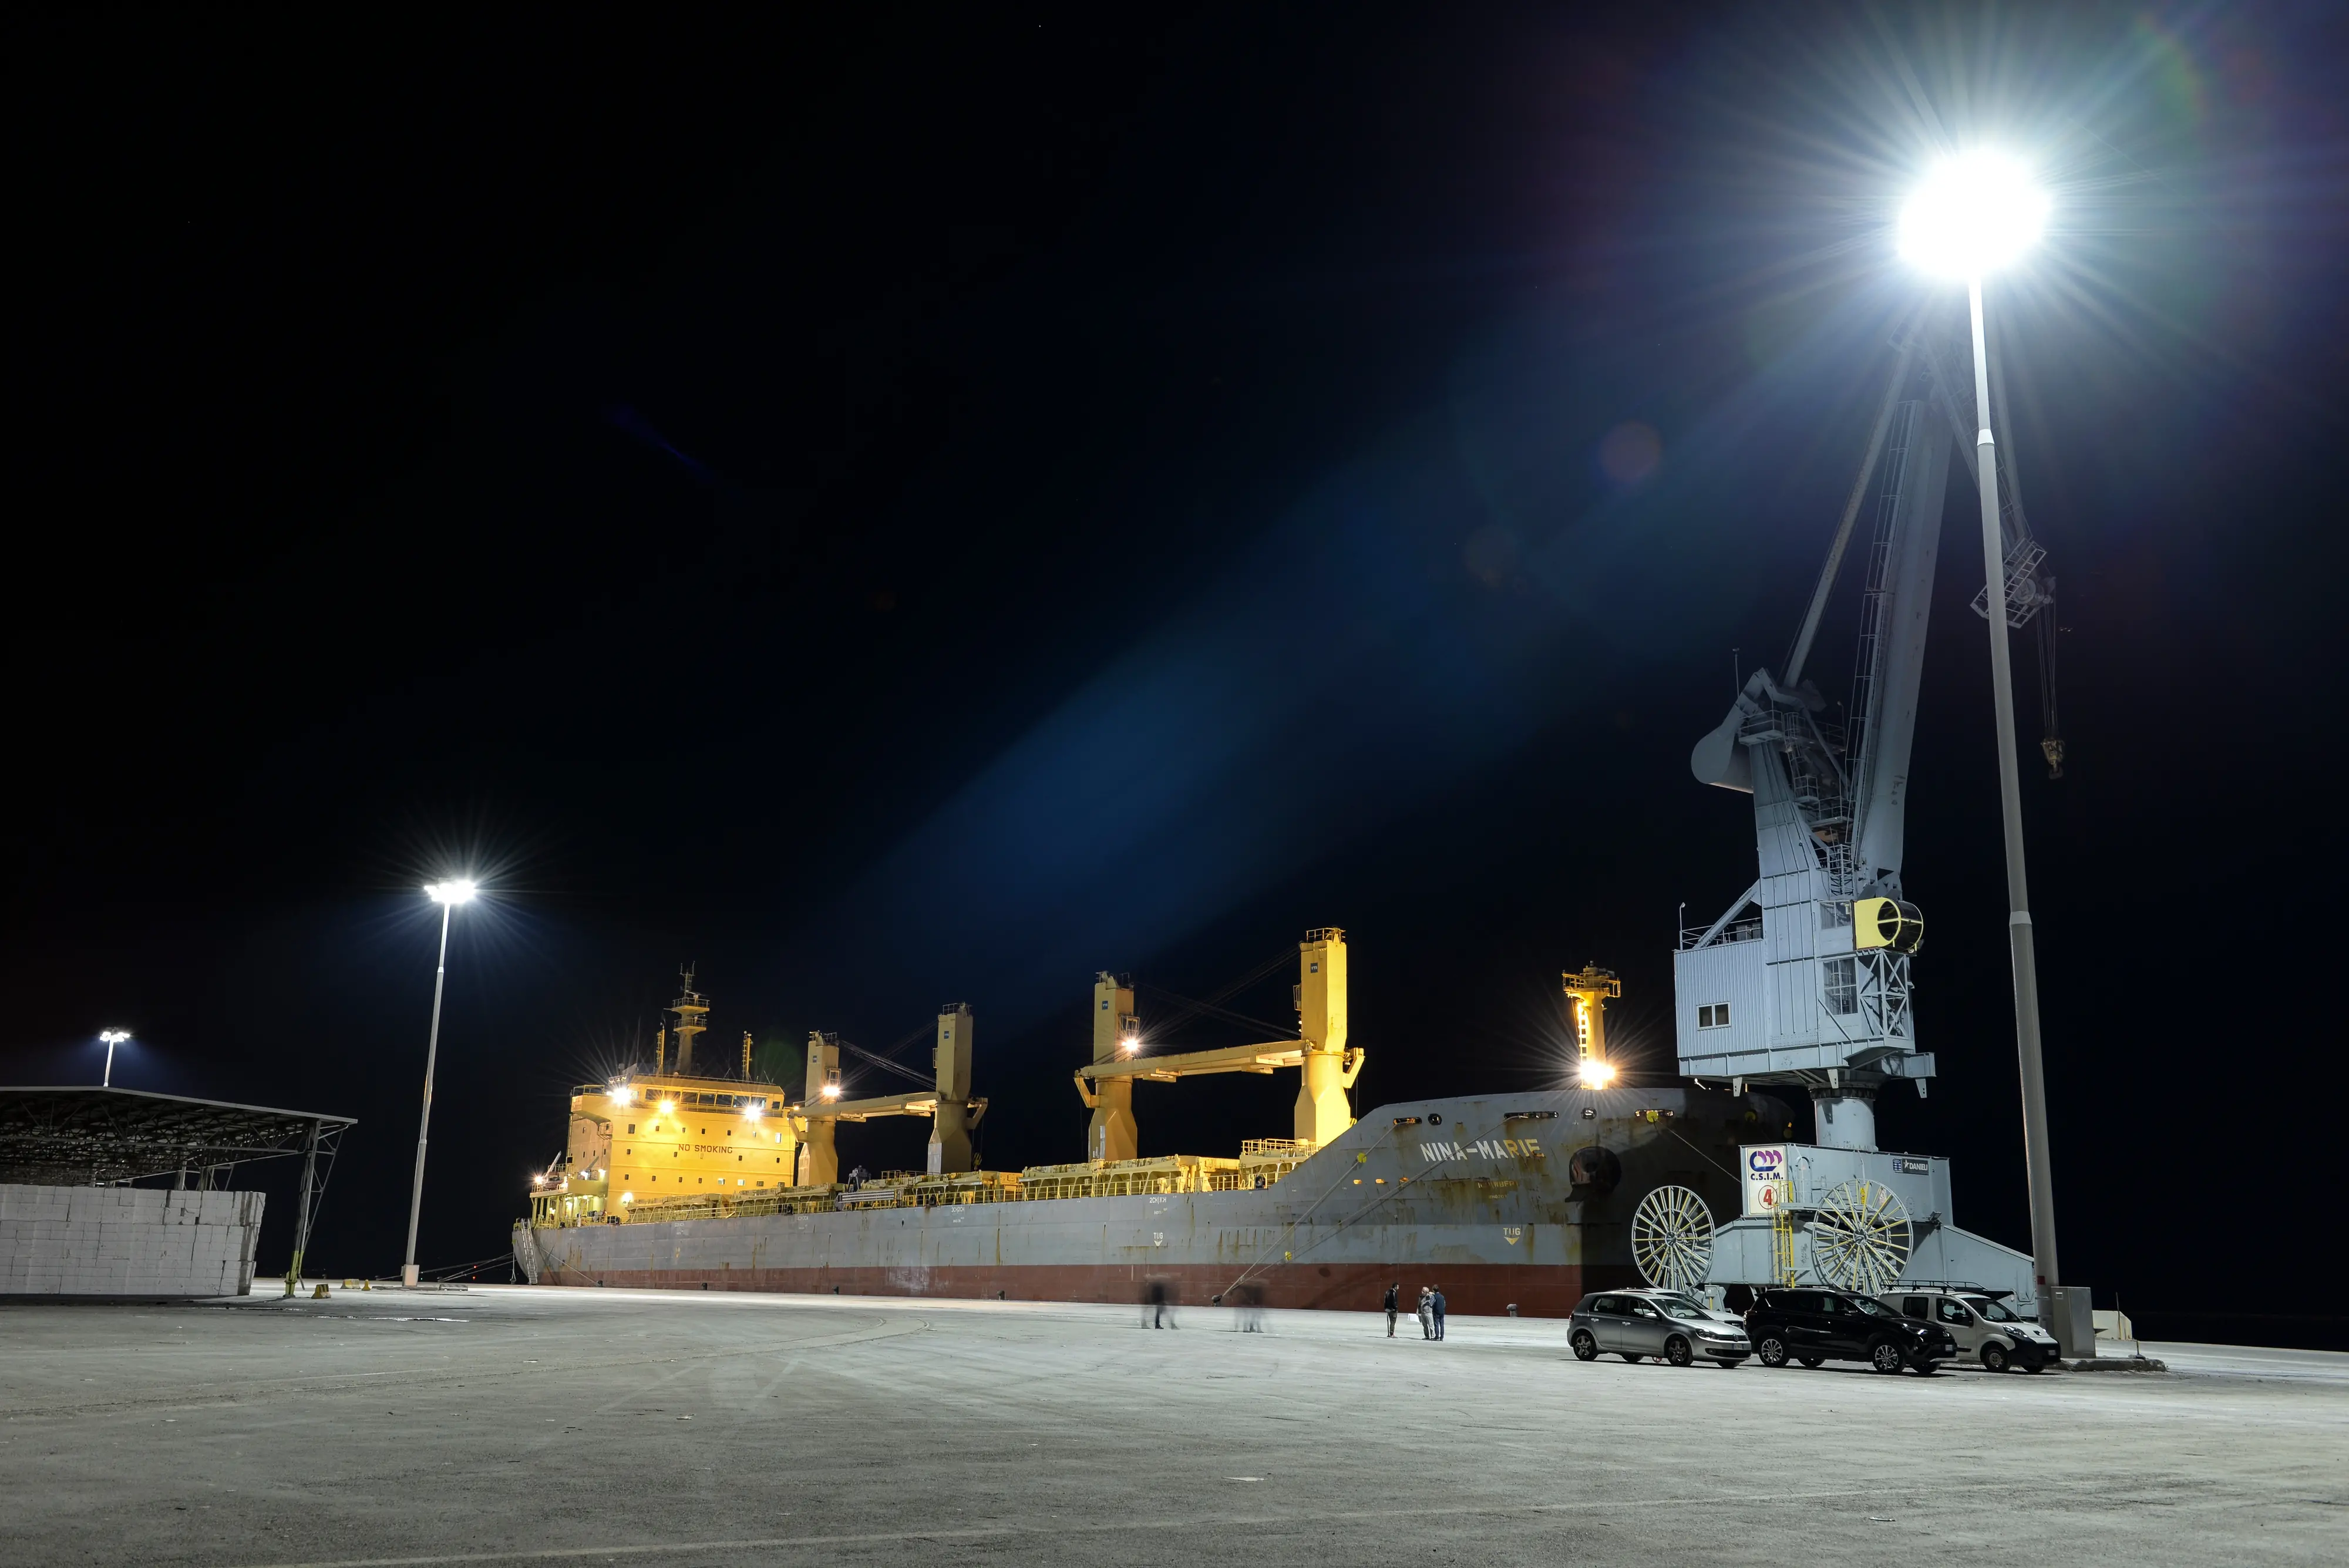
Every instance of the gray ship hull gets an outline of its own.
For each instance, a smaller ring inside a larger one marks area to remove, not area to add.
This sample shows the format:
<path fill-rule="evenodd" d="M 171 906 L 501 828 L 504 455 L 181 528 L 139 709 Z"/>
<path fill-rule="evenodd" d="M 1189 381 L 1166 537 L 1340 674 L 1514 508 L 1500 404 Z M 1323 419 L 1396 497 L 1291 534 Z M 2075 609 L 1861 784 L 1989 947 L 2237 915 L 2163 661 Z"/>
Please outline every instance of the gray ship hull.
<path fill-rule="evenodd" d="M 1640 1199 L 1660 1184 L 1693 1188 L 1723 1221 L 1740 1211 L 1737 1145 L 1780 1134 L 1785 1113 L 1766 1097 L 1688 1089 L 1544 1092 L 1411 1102 L 1379 1107 L 1276 1184 L 1260 1189 L 896 1208 L 515 1230 L 515 1258 L 529 1280 L 539 1284 L 1132 1303 L 1158 1288 L 1174 1302 L 1247 1301 L 1277 1307 L 1374 1308 L 1388 1284 L 1439 1286 L 1454 1312 L 1566 1316 L 1587 1290 L 1635 1282 L 1629 1223 Z"/>

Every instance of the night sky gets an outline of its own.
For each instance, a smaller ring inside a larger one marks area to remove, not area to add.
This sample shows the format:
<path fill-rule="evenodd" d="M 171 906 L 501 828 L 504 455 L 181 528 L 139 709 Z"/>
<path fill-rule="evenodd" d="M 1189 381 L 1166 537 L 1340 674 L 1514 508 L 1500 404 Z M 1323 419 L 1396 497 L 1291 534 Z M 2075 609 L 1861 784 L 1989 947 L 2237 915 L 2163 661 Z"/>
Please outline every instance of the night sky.
<path fill-rule="evenodd" d="M 697 962 L 721 1058 L 750 1030 L 792 1068 L 812 1027 L 881 1049 L 972 1003 L 989 1167 L 1078 1158 L 1087 1115 L 1071 1087 L 1095 969 L 1200 995 L 1333 923 L 1352 944 L 1358 1105 L 1558 1082 L 1557 972 L 1596 960 L 1625 977 L 1611 1029 L 1638 1082 L 1670 1078 L 1672 932 L 1713 917 L 1754 875 L 1749 800 L 1693 782 L 1687 752 L 1727 711 L 1736 670 L 1782 666 L 1859 456 L 1899 312 L 1963 299 L 1896 261 L 1890 219 L 1935 151 L 1990 139 L 2031 154 L 2057 202 L 2046 244 L 1991 292 L 2015 407 L 2011 452 L 2057 583 L 2067 778 L 2037 765 L 2036 658 L 2016 642 L 2064 1272 L 2155 1332 L 2349 1344 L 2331 1233 L 2341 1112 L 2324 1070 L 2345 1044 L 2330 905 L 2345 867 L 2336 784 L 2349 137 L 2338 5 L 1808 7 L 1322 10 L 793 13 L 804 21 L 131 17 L 16 26 L 9 793 L 2 1082 L 96 1081 L 103 1025 L 134 1030 L 118 1084 L 357 1116 L 312 1256 L 331 1275 L 398 1266 L 438 928 L 420 882 L 472 870 L 493 894 L 456 917 L 422 1251 L 427 1267 L 495 1255 L 564 1131 L 566 1088 L 642 1057 L 683 962 Z M 1916 753 L 1906 884 L 1929 919 L 1917 1012 L 1942 1076 L 1878 1105 L 1883 1144 L 1953 1157 L 1959 1224 L 2028 1245 L 1974 493 L 1951 482 Z M 1290 1079 L 1143 1087 L 1143 1152 L 1216 1152 L 1289 1129 Z M 843 1163 L 918 1168 L 926 1123 L 844 1129 Z M 1831 695 L 1849 683 L 1851 572 L 1815 669 Z M 2306 1318 L 2252 1321 L 2212 1287 L 2258 1279 Z M 1286 970 L 1227 1005 L 1284 1021 Z M 291 1205 L 274 1200 L 261 1266 L 284 1268 Z M 1179 1044 L 1244 1037 L 1199 1021 Z"/>

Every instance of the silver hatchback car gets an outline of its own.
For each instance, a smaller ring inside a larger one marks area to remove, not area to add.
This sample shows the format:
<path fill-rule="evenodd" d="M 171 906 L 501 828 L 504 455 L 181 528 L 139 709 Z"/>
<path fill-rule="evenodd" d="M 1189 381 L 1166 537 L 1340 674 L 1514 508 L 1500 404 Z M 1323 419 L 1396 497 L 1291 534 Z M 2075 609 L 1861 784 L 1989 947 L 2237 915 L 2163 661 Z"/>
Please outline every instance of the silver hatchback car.
<path fill-rule="evenodd" d="M 1597 1293 L 1585 1296 L 1572 1314 L 1568 1343 L 1577 1357 L 1586 1362 L 1609 1353 L 1633 1364 L 1651 1355 L 1676 1366 L 1689 1366 L 1701 1359 L 1731 1368 L 1751 1355 L 1750 1342 L 1742 1324 L 1710 1311 L 1699 1298 L 1674 1292 L 1643 1289 Z"/>

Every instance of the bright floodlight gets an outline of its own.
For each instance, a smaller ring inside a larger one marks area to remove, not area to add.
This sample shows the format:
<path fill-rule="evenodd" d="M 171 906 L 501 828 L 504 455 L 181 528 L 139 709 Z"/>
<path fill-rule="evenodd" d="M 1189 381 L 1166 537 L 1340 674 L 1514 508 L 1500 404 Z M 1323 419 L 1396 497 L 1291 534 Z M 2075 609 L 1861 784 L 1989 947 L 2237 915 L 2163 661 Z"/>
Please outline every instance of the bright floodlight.
<path fill-rule="evenodd" d="M 129 1031 L 109 1029 L 100 1032 L 99 1037 L 102 1042 L 111 1046 L 129 1042 L 132 1038 Z"/>
<path fill-rule="evenodd" d="M 1596 1089 L 1604 1088 L 1609 1085 L 1616 1075 L 1616 1070 L 1610 1064 L 1599 1060 L 1585 1060 L 1580 1065 L 1579 1077 L 1583 1086 Z"/>
<path fill-rule="evenodd" d="M 1899 238 L 1900 254 L 1908 261 L 1929 271 L 1957 277 L 1978 277 L 2015 259 L 2038 240 L 2051 203 L 2019 161 L 1996 152 L 1979 150 L 1944 160 L 1933 167 L 1900 214 Z"/>
<path fill-rule="evenodd" d="M 424 889 L 434 901 L 446 905 L 459 905 L 471 900 L 477 893 L 477 885 L 472 879 L 460 878 L 426 885 Z"/>

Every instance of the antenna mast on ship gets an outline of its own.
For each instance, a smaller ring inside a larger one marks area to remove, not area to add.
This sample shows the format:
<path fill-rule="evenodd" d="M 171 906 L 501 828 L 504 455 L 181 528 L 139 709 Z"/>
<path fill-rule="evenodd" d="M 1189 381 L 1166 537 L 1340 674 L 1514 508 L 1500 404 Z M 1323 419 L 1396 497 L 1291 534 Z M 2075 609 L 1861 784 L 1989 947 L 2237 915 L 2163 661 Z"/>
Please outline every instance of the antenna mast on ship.
<path fill-rule="evenodd" d="M 695 969 L 690 964 L 681 971 L 682 993 L 667 1009 L 679 1019 L 674 1030 L 678 1044 L 676 1073 L 682 1077 L 693 1075 L 693 1053 L 695 1038 L 707 1028 L 706 1020 L 709 1008 L 707 999 L 693 990 Z"/>

